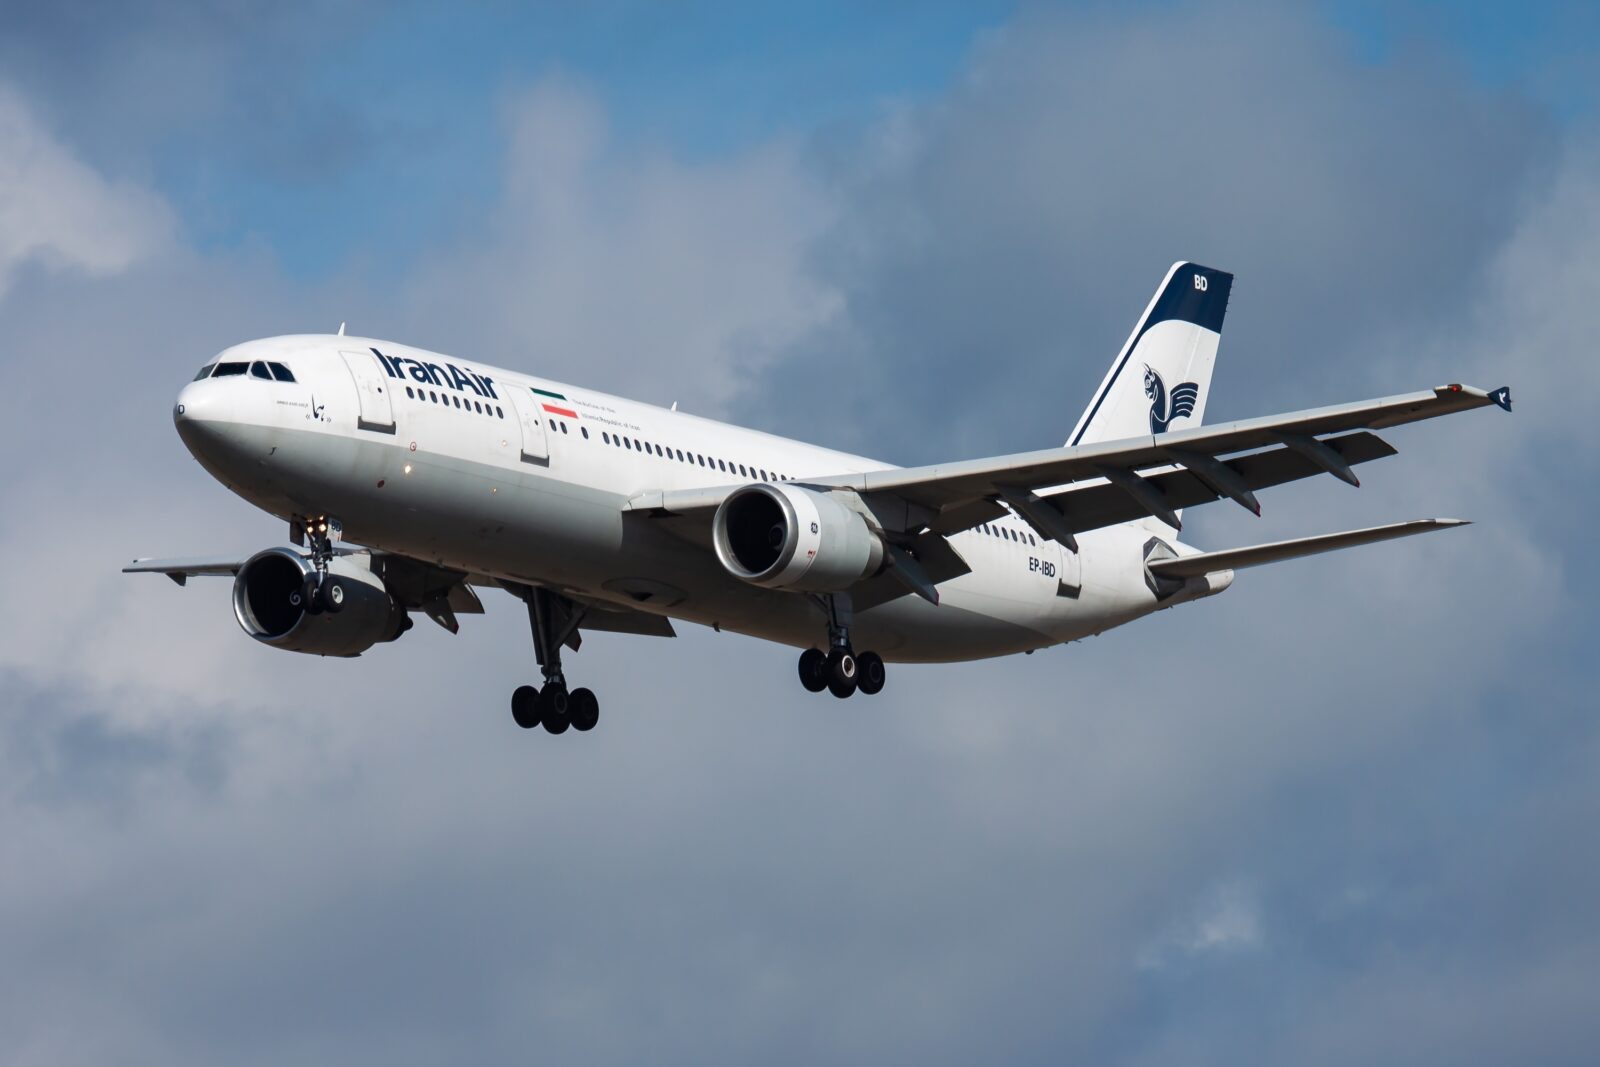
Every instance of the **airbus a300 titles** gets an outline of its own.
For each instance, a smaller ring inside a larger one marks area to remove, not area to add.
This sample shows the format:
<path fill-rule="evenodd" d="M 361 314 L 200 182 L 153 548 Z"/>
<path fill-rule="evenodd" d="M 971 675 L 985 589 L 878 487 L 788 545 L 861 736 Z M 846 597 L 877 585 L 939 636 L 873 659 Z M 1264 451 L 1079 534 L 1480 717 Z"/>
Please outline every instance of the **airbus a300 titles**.
<path fill-rule="evenodd" d="M 1402 395 L 1220 424 L 1202 422 L 1233 276 L 1185 261 L 1171 267 L 1063 447 L 907 468 L 383 340 L 336 335 L 283 336 L 225 349 L 179 392 L 173 415 L 179 435 L 200 464 L 231 490 L 288 525 L 288 543 L 248 554 L 133 562 L 125 571 L 164 573 L 181 585 L 192 575 L 231 575 L 234 616 L 250 637 L 284 651 L 351 657 L 406 634 L 418 613 L 456 634 L 460 615 L 482 613 L 481 592 L 499 589 L 525 602 L 541 677 L 511 694 L 515 723 L 556 733 L 595 727 L 600 703 L 588 687 L 568 688 L 563 656 L 594 630 L 667 638 L 682 620 L 795 646 L 801 684 L 841 698 L 883 690 L 887 663 L 962 661 L 1021 653 L 1070 642 L 1227 589 L 1238 569 L 1460 525 L 1459 519 L 1426 519 L 1208 552 L 1179 541 L 1183 509 L 1226 499 L 1259 515 L 1258 491 L 1323 473 L 1358 486 L 1354 467 L 1395 453 L 1375 431 L 1484 406 L 1511 407 L 1509 392 L 1449 384 Z"/>

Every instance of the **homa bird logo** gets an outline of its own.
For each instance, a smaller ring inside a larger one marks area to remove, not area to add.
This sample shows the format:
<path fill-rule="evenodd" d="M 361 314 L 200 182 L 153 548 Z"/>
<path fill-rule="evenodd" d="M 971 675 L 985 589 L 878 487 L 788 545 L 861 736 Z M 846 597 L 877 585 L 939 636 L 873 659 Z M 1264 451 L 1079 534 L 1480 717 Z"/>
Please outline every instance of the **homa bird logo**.
<path fill-rule="evenodd" d="M 1151 434 L 1161 434 L 1167 430 L 1171 421 L 1177 417 L 1192 416 L 1198 398 L 1198 385 L 1193 382 L 1183 382 L 1173 388 L 1169 401 L 1162 376 L 1147 364 L 1143 381 L 1145 395 L 1152 401 L 1149 416 Z"/>

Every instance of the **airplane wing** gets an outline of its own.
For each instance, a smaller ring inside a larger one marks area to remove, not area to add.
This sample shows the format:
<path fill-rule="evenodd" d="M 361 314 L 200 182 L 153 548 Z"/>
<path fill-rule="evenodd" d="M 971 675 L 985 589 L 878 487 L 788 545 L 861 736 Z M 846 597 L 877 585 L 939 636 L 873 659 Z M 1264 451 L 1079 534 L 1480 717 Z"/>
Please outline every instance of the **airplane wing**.
<path fill-rule="evenodd" d="M 190 577 L 203 576 L 234 576 L 249 557 L 245 556 L 194 557 L 167 559 L 140 558 L 121 569 L 123 573 L 162 573 L 180 586 L 184 586 Z"/>
<path fill-rule="evenodd" d="M 421 611 L 451 633 L 459 631 L 456 614 L 484 614 L 484 608 L 473 586 L 499 586 L 493 579 L 448 569 L 403 555 L 373 550 L 375 572 L 379 573 L 393 596 L 407 609 Z M 668 619 L 608 603 L 592 602 L 576 627 L 580 630 L 615 632 L 649 636 L 676 637 Z M 182 586 L 193 576 L 235 576 L 252 554 L 225 556 L 164 559 L 137 559 L 122 569 L 124 573 L 160 573 Z M 345 553 L 369 550 L 348 548 Z"/>
<path fill-rule="evenodd" d="M 1511 410 L 1509 388 L 1487 391 L 1454 383 L 1424 391 L 1355 403 L 1074 447 L 1065 447 L 961 462 L 798 480 L 806 487 L 855 491 L 889 531 L 952 534 L 1014 511 L 1041 535 L 1076 549 L 1075 534 L 1152 515 L 1178 528 L 1177 509 L 1228 498 L 1259 514 L 1253 491 L 1326 472 L 1357 485 L 1353 465 L 1395 454 L 1395 450 L 1370 431 L 1491 405 Z M 696 520 L 707 517 L 737 485 L 640 494 L 627 503 L 625 510 Z M 706 524 L 696 521 L 676 527 L 691 538 L 710 537 Z"/>

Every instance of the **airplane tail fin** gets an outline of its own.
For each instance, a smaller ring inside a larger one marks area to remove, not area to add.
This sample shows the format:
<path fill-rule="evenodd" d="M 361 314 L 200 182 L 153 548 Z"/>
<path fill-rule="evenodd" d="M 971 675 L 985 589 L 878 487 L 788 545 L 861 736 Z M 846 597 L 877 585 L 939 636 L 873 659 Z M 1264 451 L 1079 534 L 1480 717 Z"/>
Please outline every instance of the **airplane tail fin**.
<path fill-rule="evenodd" d="M 1201 423 L 1233 278 L 1231 274 L 1184 261 L 1172 265 L 1068 440 L 1067 447 L 1155 434 Z"/>

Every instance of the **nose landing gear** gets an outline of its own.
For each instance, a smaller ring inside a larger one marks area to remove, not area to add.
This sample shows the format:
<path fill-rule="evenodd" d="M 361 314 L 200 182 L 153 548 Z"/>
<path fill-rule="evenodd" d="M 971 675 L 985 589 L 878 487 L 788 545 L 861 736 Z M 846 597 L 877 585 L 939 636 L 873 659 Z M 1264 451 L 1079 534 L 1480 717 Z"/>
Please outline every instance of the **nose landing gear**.
<path fill-rule="evenodd" d="M 302 606 L 308 615 L 331 614 L 339 612 L 344 605 L 348 592 L 341 579 L 329 574 L 329 565 L 335 554 L 335 545 L 342 541 L 342 523 L 338 518 L 324 516 L 296 518 L 290 522 L 291 543 L 308 547 L 310 561 L 315 569 L 306 578 L 300 591 L 290 596 L 291 605 Z"/>
<path fill-rule="evenodd" d="M 830 691 L 837 698 L 844 699 L 859 691 L 870 696 L 881 691 L 887 679 L 883 659 L 874 652 L 854 653 L 849 636 L 851 614 L 850 597 L 845 593 L 813 598 L 828 617 L 829 651 L 825 653 L 815 647 L 802 652 L 798 666 L 801 683 L 810 692 Z"/>
<path fill-rule="evenodd" d="M 541 668 L 544 684 L 541 689 L 528 684 L 516 688 L 511 700 L 513 720 L 527 730 L 542 725 L 549 734 L 563 734 L 569 727 L 585 733 L 598 725 L 599 701 L 587 687 L 568 691 L 561 664 L 561 650 L 564 645 L 576 651 L 581 643 L 577 628 L 586 611 L 584 607 L 549 591 L 534 587 L 521 587 L 514 590 L 526 601 L 535 645 L 536 658 Z"/>

